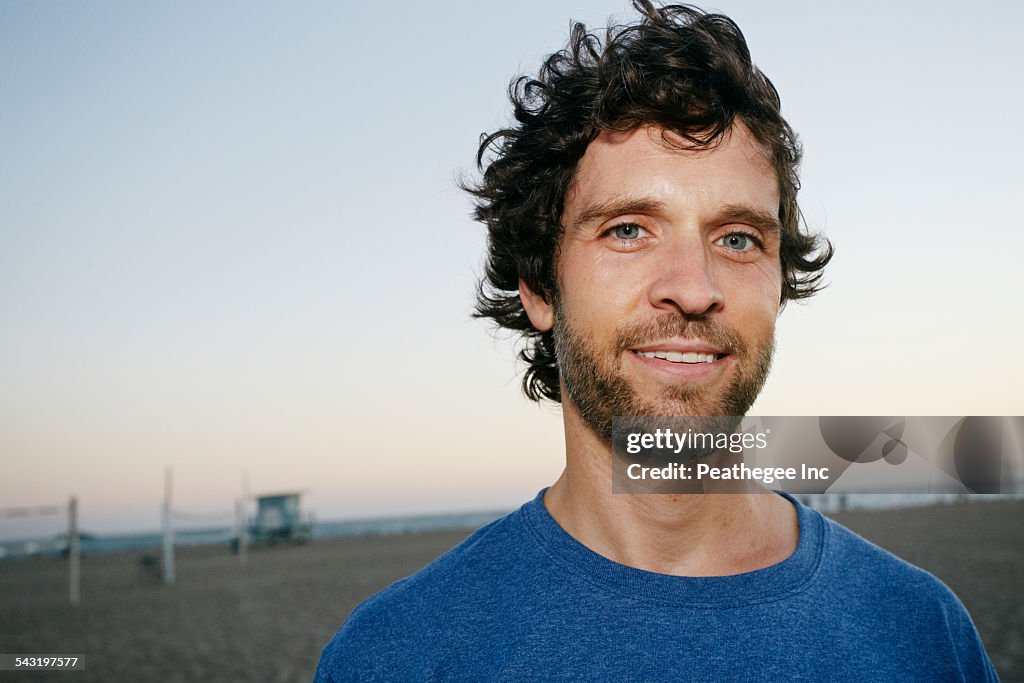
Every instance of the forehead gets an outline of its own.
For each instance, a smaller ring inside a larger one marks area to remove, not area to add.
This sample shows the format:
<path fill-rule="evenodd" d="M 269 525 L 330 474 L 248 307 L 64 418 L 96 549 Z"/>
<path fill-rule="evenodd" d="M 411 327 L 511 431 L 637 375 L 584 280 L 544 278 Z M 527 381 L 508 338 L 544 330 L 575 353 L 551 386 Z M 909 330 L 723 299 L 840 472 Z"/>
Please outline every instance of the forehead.
<path fill-rule="evenodd" d="M 776 213 L 780 202 L 777 176 L 765 154 L 745 126 L 737 124 L 712 146 L 704 149 L 687 149 L 684 138 L 658 127 L 648 126 L 624 132 L 604 131 L 592 141 L 578 164 L 573 183 L 566 197 L 565 214 L 572 214 L 589 204 L 616 196 L 649 197 L 666 203 L 698 209 L 727 204 L 743 204 Z"/>

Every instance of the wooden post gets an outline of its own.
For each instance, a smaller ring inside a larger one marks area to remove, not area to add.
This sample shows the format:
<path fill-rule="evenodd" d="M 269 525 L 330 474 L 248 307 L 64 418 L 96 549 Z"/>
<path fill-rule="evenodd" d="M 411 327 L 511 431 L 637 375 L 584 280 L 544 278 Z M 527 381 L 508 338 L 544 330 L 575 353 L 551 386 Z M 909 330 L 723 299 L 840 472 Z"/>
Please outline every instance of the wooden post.
<path fill-rule="evenodd" d="M 165 472 L 165 495 L 163 507 L 163 576 L 165 584 L 171 585 L 175 582 L 173 537 L 171 500 L 172 496 L 172 470 L 169 466 Z"/>
<path fill-rule="evenodd" d="M 242 499 L 243 521 L 243 529 L 244 545 L 240 549 L 243 563 L 247 561 L 248 531 L 247 516 L 248 506 L 251 497 L 250 495 L 249 474 L 247 469 L 243 469 L 242 476 Z"/>
<path fill-rule="evenodd" d="M 77 499 L 73 495 L 68 502 L 68 538 L 69 568 L 69 601 L 72 606 L 78 605 L 80 601 L 80 542 L 78 530 L 77 509 Z"/>
<path fill-rule="evenodd" d="M 245 499 L 241 498 L 236 501 L 236 514 L 238 533 L 238 552 L 241 565 L 247 562 L 247 533 L 246 514 Z"/>

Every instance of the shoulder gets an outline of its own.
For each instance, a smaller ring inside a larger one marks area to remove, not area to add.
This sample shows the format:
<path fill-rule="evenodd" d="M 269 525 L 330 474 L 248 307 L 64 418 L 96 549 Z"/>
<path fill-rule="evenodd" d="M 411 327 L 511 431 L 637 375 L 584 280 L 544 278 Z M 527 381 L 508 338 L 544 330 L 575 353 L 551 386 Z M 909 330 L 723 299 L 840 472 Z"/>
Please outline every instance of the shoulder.
<path fill-rule="evenodd" d="M 864 627 L 900 632 L 902 637 L 929 651 L 931 657 L 944 657 L 970 680 L 997 680 L 974 624 L 965 606 L 950 588 L 935 575 L 902 559 L 867 540 L 833 520 L 821 516 L 824 521 L 826 540 L 820 578 L 828 585 L 835 605 L 846 611 L 847 619 L 854 614 Z"/>
<path fill-rule="evenodd" d="M 826 537 L 824 561 L 826 565 L 824 570 L 842 574 L 847 581 L 872 592 L 884 592 L 892 599 L 897 597 L 914 600 L 936 601 L 951 606 L 962 606 L 954 594 L 941 580 L 931 573 L 908 562 L 864 538 L 837 522 L 818 513 L 812 512 L 822 518 Z"/>
<path fill-rule="evenodd" d="M 473 613 L 482 611 L 493 594 L 507 589 L 510 573 L 505 571 L 522 545 L 522 522 L 518 511 L 487 525 L 416 573 L 398 581 L 367 599 L 356 608 L 323 650 L 316 677 L 316 681 L 376 680 L 406 673 L 411 679 L 416 671 L 401 672 L 402 661 L 415 662 L 433 659 L 434 651 L 449 634 L 455 624 L 471 622 Z M 395 653 L 402 653 L 398 661 Z"/>

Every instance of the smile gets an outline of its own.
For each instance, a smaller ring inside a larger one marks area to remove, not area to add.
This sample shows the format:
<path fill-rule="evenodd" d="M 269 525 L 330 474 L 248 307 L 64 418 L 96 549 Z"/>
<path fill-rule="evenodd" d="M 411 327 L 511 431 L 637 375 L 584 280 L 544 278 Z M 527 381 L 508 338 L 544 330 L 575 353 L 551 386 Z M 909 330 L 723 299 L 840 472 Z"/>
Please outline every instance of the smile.
<path fill-rule="evenodd" d="M 674 363 L 696 364 L 703 363 L 712 363 L 720 357 L 718 354 L 711 353 L 689 352 L 665 351 L 632 351 L 637 355 L 649 358 L 655 358 L 665 360 Z"/>

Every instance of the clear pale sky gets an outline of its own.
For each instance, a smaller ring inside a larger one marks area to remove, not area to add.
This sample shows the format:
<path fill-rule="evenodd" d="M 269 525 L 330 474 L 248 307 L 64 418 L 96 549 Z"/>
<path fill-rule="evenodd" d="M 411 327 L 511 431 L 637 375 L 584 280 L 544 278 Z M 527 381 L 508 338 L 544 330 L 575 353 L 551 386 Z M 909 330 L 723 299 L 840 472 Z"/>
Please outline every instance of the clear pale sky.
<path fill-rule="evenodd" d="M 522 399 L 511 344 L 468 316 L 485 240 L 454 180 L 472 171 L 478 135 L 507 121 L 506 84 L 563 44 L 571 18 L 602 27 L 608 15 L 633 16 L 624 2 L 410 3 L 8 2 L 0 11 L 0 507 L 60 503 L 79 495 L 83 529 L 99 532 L 157 528 L 164 467 L 174 467 L 176 506 L 192 513 L 228 511 L 248 470 L 253 493 L 302 488 L 319 519 L 513 507 L 556 479 L 563 459 L 560 414 Z M 1021 296 L 1024 232 L 1020 210 L 1024 52 L 1018 35 L 1024 10 L 1021 4 L 736 2 L 714 5 L 740 23 L 756 60 L 780 90 L 786 115 L 806 144 L 801 203 L 810 226 L 827 233 L 837 247 L 828 290 L 807 304 L 789 305 L 779 321 L 776 368 L 752 414 L 1024 415 Z M 24 535 L 30 522 L 0 520 L 0 537 Z"/>

